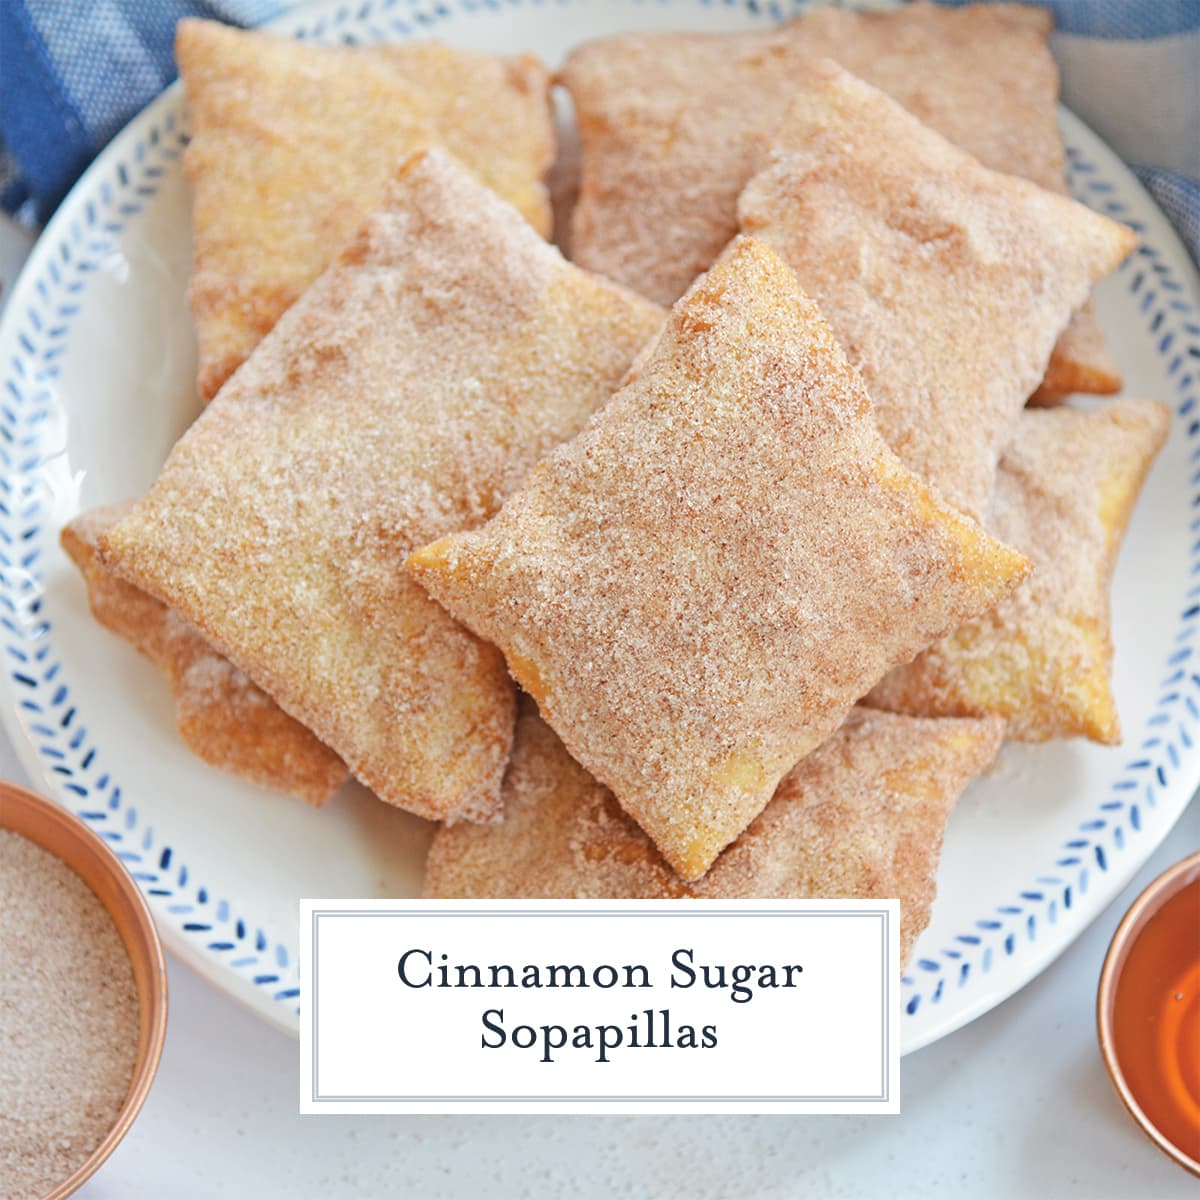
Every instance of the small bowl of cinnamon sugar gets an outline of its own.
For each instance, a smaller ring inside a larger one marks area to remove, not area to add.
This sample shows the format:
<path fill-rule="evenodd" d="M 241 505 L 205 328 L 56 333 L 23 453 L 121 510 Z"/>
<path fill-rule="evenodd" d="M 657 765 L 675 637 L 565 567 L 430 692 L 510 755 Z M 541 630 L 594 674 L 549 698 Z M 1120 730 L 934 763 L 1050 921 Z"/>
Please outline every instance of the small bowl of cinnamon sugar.
<path fill-rule="evenodd" d="M 8 1200 L 64 1200 L 96 1172 L 128 1131 L 144 1103 L 158 1067 L 166 1028 L 167 999 L 164 954 L 149 911 L 132 877 L 109 846 L 78 819 L 53 802 L 15 785 L 0 781 L 0 1194 Z"/>

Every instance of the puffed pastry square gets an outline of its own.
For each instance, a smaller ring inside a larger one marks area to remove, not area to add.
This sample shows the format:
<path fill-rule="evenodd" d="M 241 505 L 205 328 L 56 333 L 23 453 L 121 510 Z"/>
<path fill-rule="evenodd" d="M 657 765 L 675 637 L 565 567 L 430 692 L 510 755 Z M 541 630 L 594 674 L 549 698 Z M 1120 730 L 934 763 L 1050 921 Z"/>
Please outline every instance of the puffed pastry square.
<path fill-rule="evenodd" d="M 989 609 L 1025 573 L 1027 561 L 944 503 L 887 448 L 874 425 L 868 396 L 812 301 L 801 292 L 790 269 L 764 244 L 740 238 L 676 306 L 656 347 L 580 436 L 543 460 L 493 520 L 476 531 L 441 539 L 410 557 L 410 570 L 455 616 L 503 650 L 510 668 L 578 761 L 609 787 L 684 879 L 698 879 L 765 806 L 784 774 L 837 728 L 853 704 L 887 671 L 972 614 Z"/>
<path fill-rule="evenodd" d="M 369 213 L 378 207 L 401 160 L 421 147 L 442 146 L 519 209 L 543 235 L 551 229 L 548 199 L 542 180 L 555 151 L 546 72 L 532 57 L 500 58 L 425 42 L 379 47 L 320 46 L 201 20 L 183 20 L 176 31 L 176 55 L 185 88 L 191 141 L 184 160 L 193 195 L 194 269 L 189 298 L 199 342 L 198 391 L 208 401 L 287 308 L 335 257 Z"/>
<path fill-rule="evenodd" d="M 142 653 L 164 673 L 173 691 L 177 727 L 184 742 L 203 761 L 236 774 L 258 785 L 297 797 L 319 808 L 349 779 L 345 764 L 307 729 L 285 713 L 241 671 L 217 652 L 188 621 L 99 562 L 97 551 L 100 538 L 130 509 L 128 503 L 95 509 L 74 519 L 61 531 L 61 544 L 84 577 L 90 608 L 96 620 Z"/>
<path fill-rule="evenodd" d="M 1158 402 L 1124 399 L 1095 410 L 1028 410 L 1019 421 L 1016 438 L 1003 456 L 987 524 L 990 531 L 1027 553 L 1035 569 L 993 612 L 972 619 L 904 666 L 897 667 L 872 692 L 867 702 L 894 711 L 934 716 L 976 716 L 995 712 L 1007 719 L 1009 736 L 1031 742 L 1079 735 L 1107 745 L 1120 741 L 1118 714 L 1111 686 L 1110 586 L 1119 546 L 1147 472 L 1167 436 L 1170 412 Z"/>
<path fill-rule="evenodd" d="M 777 130 L 769 164 L 749 182 L 738 201 L 741 230 L 769 243 L 797 273 L 865 382 L 884 438 L 907 465 L 939 487 L 948 500 L 979 519 L 987 508 L 998 459 L 1029 396 L 1042 377 L 1056 339 L 1096 282 L 1113 270 L 1136 244 L 1133 232 L 1067 198 L 983 166 L 876 89 L 827 60 L 813 65 L 796 81 L 793 105 Z"/>
<path fill-rule="evenodd" d="M 1002 720 L 923 720 L 856 708 L 835 734 L 788 773 L 761 814 L 718 858 L 702 881 L 686 884 L 672 871 L 643 831 L 623 812 L 611 794 L 570 757 L 553 731 L 532 712 L 521 713 L 504 790 L 505 821 L 500 825 L 444 827 L 434 839 L 427 862 L 424 895 L 436 899 L 702 899 L 900 898 L 902 960 L 928 923 L 945 824 L 961 792 L 992 763 L 1003 734 Z"/>
<path fill-rule="evenodd" d="M 577 432 L 612 392 L 635 354 L 663 320 L 658 308 L 567 263 L 518 213 L 438 150 L 406 163 L 385 203 L 336 261 L 286 314 L 175 447 L 152 489 L 101 541 L 102 558 L 131 581 L 181 613 L 282 707 L 340 755 L 354 775 L 388 802 L 436 820 L 493 818 L 514 721 L 514 691 L 500 654 L 453 621 L 403 570 L 407 553 L 432 539 L 486 520 L 544 452 Z"/>
<path fill-rule="evenodd" d="M 581 193 L 573 218 L 572 252 L 580 264 L 616 279 L 664 304 L 673 302 L 714 258 L 736 229 L 736 200 L 789 103 L 794 79 L 815 59 L 829 58 L 885 92 L 924 122 L 992 169 L 1022 176 L 1050 190 L 1066 191 L 1063 144 L 1057 123 L 1058 70 L 1046 44 L 1053 18 L 1045 9 L 1016 4 L 976 4 L 953 8 L 917 2 L 884 12 L 862 12 L 838 6 L 817 6 L 776 30 L 731 34 L 633 33 L 587 42 L 571 53 L 559 76 L 572 94 L 583 146 Z M 1046 382 L 1054 392 L 1119 390 L 1120 378 L 1087 305 L 1056 346 Z"/>

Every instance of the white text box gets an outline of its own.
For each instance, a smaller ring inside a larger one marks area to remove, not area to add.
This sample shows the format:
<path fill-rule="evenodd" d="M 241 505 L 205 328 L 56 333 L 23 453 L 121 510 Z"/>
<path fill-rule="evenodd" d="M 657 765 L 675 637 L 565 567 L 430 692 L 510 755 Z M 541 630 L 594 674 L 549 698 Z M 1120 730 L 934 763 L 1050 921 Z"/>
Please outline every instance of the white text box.
<path fill-rule="evenodd" d="M 301 905 L 301 1112 L 313 1113 L 567 1113 L 898 1112 L 898 903 L 894 901 L 525 901 L 521 902 L 305 900 Z"/>

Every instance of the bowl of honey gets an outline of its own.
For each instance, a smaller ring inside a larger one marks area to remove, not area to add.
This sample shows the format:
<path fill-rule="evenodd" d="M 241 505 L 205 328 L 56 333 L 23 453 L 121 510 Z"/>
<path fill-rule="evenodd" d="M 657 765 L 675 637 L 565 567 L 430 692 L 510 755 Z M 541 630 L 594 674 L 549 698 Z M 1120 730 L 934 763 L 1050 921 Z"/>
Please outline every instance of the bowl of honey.
<path fill-rule="evenodd" d="M 1149 1138 L 1181 1166 L 1200 1177 L 1200 853 L 1196 853 L 1162 873 L 1136 900 L 1116 930 L 1101 973 L 1097 1009 L 1098 1033 L 1105 1065 L 1122 1102 Z"/>

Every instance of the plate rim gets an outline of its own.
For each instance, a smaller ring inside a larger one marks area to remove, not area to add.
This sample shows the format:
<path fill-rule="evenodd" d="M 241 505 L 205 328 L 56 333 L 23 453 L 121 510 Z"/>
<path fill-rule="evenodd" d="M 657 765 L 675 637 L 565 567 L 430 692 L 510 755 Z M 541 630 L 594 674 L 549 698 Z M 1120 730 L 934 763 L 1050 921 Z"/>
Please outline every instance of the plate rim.
<path fill-rule="evenodd" d="M 17 314 L 34 310 L 33 298 L 70 236 L 97 197 L 127 184 L 128 164 L 156 154 L 177 160 L 182 151 L 182 85 L 177 81 L 160 93 L 116 135 L 81 176 L 41 234 L 12 289 L 0 326 L 0 378 L 11 386 L 15 346 L 23 348 Z M 1110 868 L 1101 858 L 1102 898 L 1087 905 L 1088 916 L 1058 923 L 1054 934 L 1023 950 L 1020 959 L 1025 965 L 1015 982 L 1000 971 L 989 986 L 975 982 L 975 996 L 943 1022 L 923 1017 L 903 1045 L 904 1054 L 916 1050 L 973 1021 L 1042 973 L 1103 911 L 1169 832 L 1200 783 L 1200 746 L 1176 764 L 1169 785 L 1160 773 L 1161 804 L 1175 804 L 1174 811 L 1137 841 L 1138 851 L 1115 858 Z M 1076 186 L 1087 192 L 1088 177 L 1095 169 L 1090 156 L 1102 157 L 1106 175 L 1119 175 L 1119 191 L 1137 198 L 1140 220 L 1153 226 L 1153 239 L 1172 270 L 1181 274 L 1179 297 L 1196 326 L 1184 320 L 1200 367 L 1200 278 L 1174 228 L 1125 163 L 1086 124 L 1060 105 L 1059 112 L 1068 144 L 1068 163 Z M 316 0 L 269 24 L 268 29 L 321 39 L 348 26 L 356 31 L 355 41 L 395 40 L 432 33 L 445 18 L 488 13 L 495 6 L 476 0 L 433 3 L 427 11 L 416 0 L 384 30 L 369 24 L 371 11 L 391 6 L 367 3 L 354 12 L 336 0 Z M 282 1031 L 297 1037 L 296 989 L 280 988 L 282 999 L 216 954 L 159 908 L 158 897 L 146 895 L 169 950 L 208 981 Z M 11 662 L 2 674 L 0 716 L 23 768 L 57 802 L 79 815 L 67 781 L 39 750 L 20 706 L 22 698 Z M 949 959 L 930 970 L 914 957 L 902 991 L 902 1019 L 933 1008 L 942 995 L 941 979 L 948 978 Z M 767 26 L 812 6 L 808 0 L 760 5 L 754 0 L 734 0 L 755 25 Z M 1124 202 L 1097 188 L 1092 206 L 1118 217 L 1128 209 Z M 1179 402 L 1170 403 L 1175 423 L 1187 416 L 1196 402 L 1191 388 L 1179 386 Z M 35 480 L 45 461 L 12 469 L 5 453 L 3 482 L 26 475 Z M 557 0 L 556 7 L 627 7 L 627 0 Z M 704 0 L 658 0 L 665 11 L 713 7 Z M 11 563 L 0 574 L 0 599 L 12 606 Z M 984 930 L 992 953 L 1009 933 L 1000 928 Z M 1102 852 L 1100 841 L 1076 836 L 1081 851 Z M 275 965 L 296 980 L 295 962 L 280 961 L 277 943 Z M 1195 438 L 1200 424 L 1172 435 Z M 916 986 L 926 975 L 934 985 L 927 990 Z M 37 581 L 30 575 L 36 615 Z M 272 948 L 268 940 L 256 953 L 267 954 Z M 158 175 L 170 168 L 151 164 Z"/>

